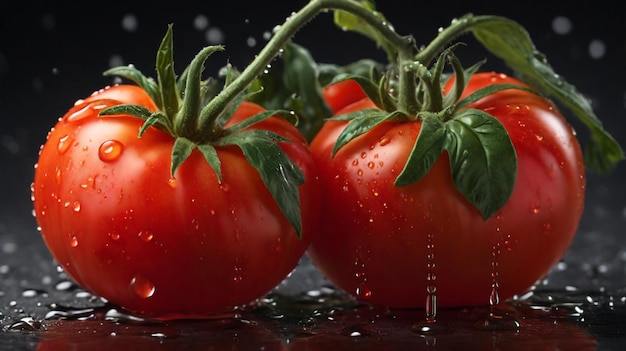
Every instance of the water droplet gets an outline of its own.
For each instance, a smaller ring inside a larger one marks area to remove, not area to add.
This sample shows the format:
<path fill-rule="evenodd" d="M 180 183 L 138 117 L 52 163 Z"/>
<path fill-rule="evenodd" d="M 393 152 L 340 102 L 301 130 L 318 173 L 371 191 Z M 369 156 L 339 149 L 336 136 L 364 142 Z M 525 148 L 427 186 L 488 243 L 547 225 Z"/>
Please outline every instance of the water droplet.
<path fill-rule="evenodd" d="M 75 122 L 85 118 L 96 116 L 98 114 L 93 112 L 95 111 L 103 108 L 101 104 L 97 104 L 94 102 L 87 104 L 76 111 L 68 115 L 66 115 L 65 120 L 67 122 Z M 74 106 L 77 106 L 85 102 L 82 100 L 78 100 Z"/>
<path fill-rule="evenodd" d="M 74 248 L 78 246 L 79 244 L 79 242 L 77 236 L 74 234 L 70 234 L 70 246 Z"/>
<path fill-rule="evenodd" d="M 114 232 L 110 232 L 109 234 L 108 232 L 108 236 L 113 240 L 119 240 L 120 236 L 118 233 Z"/>
<path fill-rule="evenodd" d="M 105 162 L 110 162 L 115 160 L 120 157 L 123 150 L 123 144 L 116 140 L 107 140 L 100 145 L 98 154 L 100 159 Z"/>
<path fill-rule="evenodd" d="M 58 291 L 70 291 L 78 288 L 78 286 L 71 281 L 67 280 L 61 280 L 63 281 L 59 281 L 55 286 L 55 289 Z M 62 267 L 58 267 L 58 269 L 60 268 Z"/>
<path fill-rule="evenodd" d="M 82 189 L 93 188 L 91 189 L 95 188 L 95 176 L 89 176 L 80 186 Z"/>
<path fill-rule="evenodd" d="M 41 321 L 36 320 L 31 317 L 24 317 L 19 320 L 5 327 L 5 330 L 20 331 L 35 331 L 41 329 L 42 325 Z"/>
<path fill-rule="evenodd" d="M 64 154 L 69 148 L 71 144 L 72 140 L 70 140 L 69 135 L 64 135 L 66 136 L 61 137 L 58 142 L 57 149 L 59 153 L 60 154 Z"/>
<path fill-rule="evenodd" d="M 371 297 L 372 296 L 372 292 L 367 285 L 367 283 L 365 279 L 359 284 L 359 285 L 356 289 L 356 296 L 362 299 L 367 299 Z"/>
<path fill-rule="evenodd" d="M 383 136 L 379 141 L 379 145 L 382 146 L 384 146 L 388 144 L 391 140 L 388 136 Z"/>
<path fill-rule="evenodd" d="M 138 235 L 141 240 L 145 242 L 151 242 L 154 237 L 154 236 L 151 232 L 147 231 L 140 231 Z"/>
<path fill-rule="evenodd" d="M 412 332 L 422 335 L 434 335 L 445 334 L 451 332 L 450 327 L 446 324 L 440 321 L 436 320 L 423 320 L 412 325 L 411 328 Z"/>
<path fill-rule="evenodd" d="M 533 214 L 539 214 L 541 211 L 541 206 L 538 204 L 533 204 L 532 203 L 530 212 Z"/>
<path fill-rule="evenodd" d="M 62 171 L 58 166 L 55 170 L 55 179 L 58 185 L 59 183 L 60 185 L 62 178 Z"/>
<path fill-rule="evenodd" d="M 237 264 L 234 267 L 234 271 L 233 282 L 238 283 L 242 281 L 243 280 L 242 271 L 243 271 L 242 267 Z"/>
<path fill-rule="evenodd" d="M 340 330 L 340 334 L 344 336 L 355 337 L 365 337 L 369 336 L 373 334 L 371 326 L 367 324 L 358 324 L 356 325 L 352 325 L 345 327 L 344 328 Z"/>
<path fill-rule="evenodd" d="M 506 106 L 508 113 L 512 114 L 521 115 L 527 115 L 530 111 L 530 106 L 525 104 L 507 104 Z M 520 126 L 523 127 L 526 125 L 520 122 Z"/>
<path fill-rule="evenodd" d="M 168 183 L 170 187 L 175 188 L 176 188 L 177 184 L 177 182 L 176 178 L 172 177 L 168 179 Z"/>
<path fill-rule="evenodd" d="M 74 201 L 72 205 L 72 208 L 74 212 L 80 212 L 81 208 L 81 205 L 79 201 Z"/>
<path fill-rule="evenodd" d="M 148 298 L 154 295 L 156 289 L 153 283 L 148 279 L 140 275 L 136 275 L 130 282 L 130 286 L 135 295 L 141 298 Z"/>

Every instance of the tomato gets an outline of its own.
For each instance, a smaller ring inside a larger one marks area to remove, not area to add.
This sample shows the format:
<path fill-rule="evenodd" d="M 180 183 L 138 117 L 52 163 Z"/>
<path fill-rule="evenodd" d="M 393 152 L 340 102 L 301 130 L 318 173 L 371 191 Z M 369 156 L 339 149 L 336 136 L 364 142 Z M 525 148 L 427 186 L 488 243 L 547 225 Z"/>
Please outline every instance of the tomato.
<path fill-rule="evenodd" d="M 292 124 L 280 117 L 270 117 L 250 127 L 272 131 L 292 141 L 278 143 L 286 154 L 302 171 L 307 180 L 299 188 L 302 218 L 302 239 L 298 238 L 294 228 L 284 216 L 256 171 L 246 160 L 241 150 L 235 146 L 216 146 L 221 165 L 222 183 L 197 148 L 171 175 L 171 161 L 174 138 L 164 130 L 149 126 L 139 139 L 138 132 L 144 121 L 129 115 L 98 116 L 99 110 L 124 103 L 139 104 L 151 110 L 156 106 L 141 89 L 127 85 L 116 85 L 80 101 L 62 117 L 50 132 L 41 149 L 32 187 L 35 215 L 44 240 L 54 258 L 70 277 L 87 290 L 138 315 L 159 318 L 200 317 L 231 310 L 236 306 L 246 304 L 268 292 L 283 280 L 296 266 L 309 244 L 316 223 L 319 198 L 315 169 L 306 141 Z M 233 115 L 227 126 L 264 111 L 260 106 L 245 101 Z"/>
<path fill-rule="evenodd" d="M 335 285 L 362 300 L 395 308 L 423 308 L 428 294 L 436 295 L 438 304 L 443 307 L 493 304 L 527 290 L 563 257 L 575 234 L 584 207 L 585 173 L 580 146 L 571 127 L 551 102 L 541 97 L 520 89 L 509 89 L 497 92 L 467 106 L 487 112 L 499 120 L 508 133 L 517 155 L 517 174 L 512 194 L 505 205 L 484 221 L 478 210 L 454 187 L 447 151 L 443 152 L 423 178 L 406 186 L 394 186 L 394 180 L 404 168 L 423 122 L 384 122 L 349 142 L 331 158 L 331 151 L 339 135 L 348 123 L 344 121 L 327 121 L 310 145 L 320 176 L 323 200 L 319 235 L 313 239 L 309 254 L 315 265 Z M 464 93 L 466 95 L 482 87 L 498 83 L 524 84 L 514 79 L 498 73 L 479 73 L 472 77 Z M 376 107 L 369 99 L 364 99 L 337 113 L 341 114 Z"/>
<path fill-rule="evenodd" d="M 365 93 L 359 84 L 355 81 L 351 79 L 340 81 L 323 87 L 322 91 L 322 95 L 325 101 L 331 109 L 333 113 L 335 113 L 347 106 L 366 97 Z"/>

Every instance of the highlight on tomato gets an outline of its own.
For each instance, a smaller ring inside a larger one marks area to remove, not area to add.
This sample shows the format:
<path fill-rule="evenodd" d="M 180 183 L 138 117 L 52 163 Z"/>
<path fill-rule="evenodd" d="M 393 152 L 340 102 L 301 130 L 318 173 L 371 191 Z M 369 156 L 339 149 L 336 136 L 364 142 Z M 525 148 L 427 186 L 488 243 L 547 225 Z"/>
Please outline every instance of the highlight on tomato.
<path fill-rule="evenodd" d="M 320 202 L 316 172 L 307 142 L 293 124 L 292 114 L 286 111 L 269 111 L 244 99 L 244 94 L 237 95 L 225 106 L 215 104 L 216 79 L 201 80 L 205 59 L 222 47 L 207 47 L 200 52 L 180 77 L 176 77 L 173 66 L 172 31 L 170 26 L 157 54 L 158 80 L 146 77 L 133 67 L 117 67 L 105 73 L 133 80 L 137 85 L 121 84 L 105 88 L 77 102 L 50 131 L 40 152 L 32 186 L 34 213 L 44 241 L 58 264 L 83 288 L 137 315 L 153 318 L 202 318 L 217 314 L 227 313 L 260 297 L 275 287 L 295 268 L 316 232 Z M 235 84 L 237 73 L 229 69 L 226 84 Z"/>

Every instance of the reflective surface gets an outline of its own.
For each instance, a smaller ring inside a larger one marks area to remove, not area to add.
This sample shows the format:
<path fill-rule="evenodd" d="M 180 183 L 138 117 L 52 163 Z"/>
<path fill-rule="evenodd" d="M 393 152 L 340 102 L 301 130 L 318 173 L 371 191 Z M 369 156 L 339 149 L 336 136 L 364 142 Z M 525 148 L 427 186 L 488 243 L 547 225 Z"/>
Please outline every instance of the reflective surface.
<path fill-rule="evenodd" d="M 544 280 L 531 291 L 496 306 L 439 310 L 435 319 L 427 320 L 424 310 L 390 310 L 384 307 L 361 304 L 326 284 L 306 258 L 292 275 L 272 293 L 251 305 L 209 320 L 170 321 L 166 322 L 140 319 L 110 305 L 76 286 L 47 258 L 33 256 L 24 265 L 10 264 L 0 266 L 2 282 L 0 301 L 0 349 L 47 350 L 74 349 L 78 350 L 153 349 L 157 346 L 167 350 L 194 349 L 240 350 L 320 350 L 330 347 L 335 350 L 389 350 L 422 349 L 452 350 L 470 346 L 481 349 L 532 350 L 610 350 L 626 347 L 626 290 L 605 288 L 581 289 L 574 286 L 555 287 L 549 279 Z M 564 262 L 555 267 L 554 277 L 571 272 Z"/>

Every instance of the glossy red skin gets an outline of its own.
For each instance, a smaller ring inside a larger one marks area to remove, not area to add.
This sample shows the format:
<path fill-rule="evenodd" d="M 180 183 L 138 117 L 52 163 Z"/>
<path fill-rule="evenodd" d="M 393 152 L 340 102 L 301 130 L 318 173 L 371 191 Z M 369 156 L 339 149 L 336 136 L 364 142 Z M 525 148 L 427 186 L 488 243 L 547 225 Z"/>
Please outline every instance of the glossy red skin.
<path fill-rule="evenodd" d="M 280 283 L 295 267 L 308 246 L 318 220 L 319 192 L 314 165 L 306 141 L 293 126 L 280 117 L 272 117 L 254 126 L 274 131 L 290 139 L 293 143 L 281 143 L 281 147 L 304 172 L 307 181 L 300 188 L 304 237 L 299 241 L 294 229 L 284 217 L 258 175 L 237 147 L 218 148 L 222 169 L 223 184 L 218 184 L 215 173 L 197 150 L 177 169 L 174 179 L 170 174 L 171 153 L 174 140 L 168 133 L 149 127 L 141 138 L 136 137 L 142 121 L 128 115 L 97 117 L 101 108 L 121 103 L 145 103 L 149 109 L 155 106 L 146 95 L 126 86 L 115 86 L 76 104 L 53 128 L 41 150 L 32 188 L 36 218 L 44 240 L 56 260 L 70 276 L 84 288 L 138 315 L 165 319 L 201 317 L 230 310 L 235 306 L 246 304 L 263 295 Z M 124 145 L 120 156 L 105 162 L 98 157 L 101 145 L 111 139 Z M 244 102 L 233 117 L 231 124 L 262 111 L 259 105 Z"/>
<path fill-rule="evenodd" d="M 348 79 L 325 86 L 322 90 L 322 94 L 326 102 L 331 109 L 333 113 L 335 113 L 347 106 L 366 97 L 365 93 L 358 83 L 354 80 Z"/>
<path fill-rule="evenodd" d="M 351 141 L 331 159 L 331 148 L 346 122 L 328 121 L 310 145 L 318 168 L 322 184 L 323 200 L 320 235 L 313 240 L 308 254 L 323 274 L 339 287 L 363 300 L 396 308 L 424 308 L 429 284 L 435 287 L 439 307 L 489 305 L 494 282 L 498 285 L 498 297 L 502 300 L 525 291 L 546 274 L 562 257 L 573 239 L 583 210 L 585 178 L 581 149 L 572 129 L 549 101 L 520 90 L 506 90 L 476 102 L 472 107 L 484 110 L 499 119 L 509 133 L 518 156 L 518 172 L 512 196 L 502 209 L 484 222 L 478 211 L 453 186 L 447 154 L 443 154 L 424 178 L 406 187 L 397 187 L 392 184 L 405 164 L 419 131 L 421 123 L 386 123 Z M 500 74 L 482 72 L 472 78 L 466 93 L 488 84 L 520 82 Z M 370 100 L 364 99 L 347 107 L 339 113 L 375 107 Z"/>

